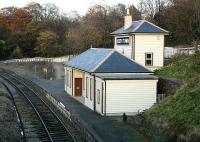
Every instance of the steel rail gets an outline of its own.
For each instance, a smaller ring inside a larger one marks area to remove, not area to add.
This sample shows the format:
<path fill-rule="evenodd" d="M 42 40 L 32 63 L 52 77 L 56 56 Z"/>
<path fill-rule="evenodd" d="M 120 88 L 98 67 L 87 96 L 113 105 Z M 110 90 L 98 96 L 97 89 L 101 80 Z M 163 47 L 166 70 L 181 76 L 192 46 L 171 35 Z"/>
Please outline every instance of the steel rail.
<path fill-rule="evenodd" d="M 22 119 L 16 104 L 14 100 L 14 97 L 12 93 L 8 87 L 5 83 L 2 83 L 7 90 L 10 95 L 11 95 L 12 101 L 15 107 L 16 112 L 18 116 L 19 121 L 21 128 L 21 129 L 23 133 L 23 141 L 26 142 L 26 138 L 25 140 L 26 136 L 24 128 L 22 121 Z"/>
<path fill-rule="evenodd" d="M 20 88 L 18 87 L 11 81 L 6 77 L 1 74 L 0 75 L 2 77 L 17 89 L 27 100 L 37 115 L 44 128 L 50 142 L 53 142 L 52 138 L 44 122 L 39 113 L 33 104 L 30 100 Z"/>
<path fill-rule="evenodd" d="M 15 80 L 27 88 L 34 94 L 35 94 L 36 97 L 42 101 L 42 102 L 49 110 L 60 124 L 61 124 L 64 129 L 70 136 L 73 140 L 75 142 L 77 141 L 75 139 L 69 130 L 59 118 L 56 114 L 48 105 L 44 100 L 40 98 L 38 93 L 35 92 L 35 91 L 25 84 L 24 80 L 17 76 L 15 76 L 12 74 L 7 72 L 7 70 L 3 69 L 4 73 L 4 75 L 6 74 L 6 75 L 11 77 L 11 78 Z M 7 81 L 8 80 L 11 84 L 14 84 L 12 85 L 16 87 L 15 88 L 21 92 L 29 102 L 34 109 L 41 120 L 41 121 L 44 126 L 46 131 L 47 131 L 47 135 L 49 136 L 49 140 L 52 142 L 53 140 L 50 133 L 49 133 L 48 129 L 45 124 L 36 108 L 35 109 L 34 105 L 24 92 L 11 81 L 8 78 L 4 76 L 4 79 L 5 77 Z"/>

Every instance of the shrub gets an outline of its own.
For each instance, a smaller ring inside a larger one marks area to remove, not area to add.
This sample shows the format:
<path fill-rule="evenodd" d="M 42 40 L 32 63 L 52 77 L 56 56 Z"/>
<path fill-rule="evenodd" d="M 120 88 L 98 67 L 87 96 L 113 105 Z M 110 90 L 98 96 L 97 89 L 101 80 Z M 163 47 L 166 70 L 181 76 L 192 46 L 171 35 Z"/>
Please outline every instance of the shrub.
<path fill-rule="evenodd" d="M 126 122 L 127 120 L 127 116 L 124 112 L 122 118 L 123 116 L 123 122 Z"/>

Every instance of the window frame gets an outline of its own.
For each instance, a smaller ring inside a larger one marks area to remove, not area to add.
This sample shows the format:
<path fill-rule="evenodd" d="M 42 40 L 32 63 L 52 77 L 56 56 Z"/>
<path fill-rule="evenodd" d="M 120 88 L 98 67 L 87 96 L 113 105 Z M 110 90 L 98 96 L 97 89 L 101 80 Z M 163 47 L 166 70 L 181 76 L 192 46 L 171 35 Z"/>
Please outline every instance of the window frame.
<path fill-rule="evenodd" d="M 72 84 L 71 71 L 69 71 L 69 77 L 68 75 L 69 79 L 69 88 L 71 88 Z"/>
<path fill-rule="evenodd" d="M 90 90 L 89 88 L 90 92 L 90 100 L 92 101 L 93 100 L 93 96 L 91 95 L 93 95 L 92 91 L 93 93 L 92 82 L 93 81 L 91 77 L 89 81 L 90 83 Z"/>
<path fill-rule="evenodd" d="M 100 104 L 101 100 L 100 97 L 101 99 L 101 94 L 100 96 L 101 92 L 101 90 L 99 89 L 97 89 L 97 104 Z"/>
<path fill-rule="evenodd" d="M 89 80 L 88 82 L 89 78 L 87 76 L 85 82 L 86 80 L 86 85 L 85 83 L 86 87 L 85 90 L 86 88 L 86 98 L 88 98 L 89 90 L 88 86 L 90 85 L 88 84 Z"/>
<path fill-rule="evenodd" d="M 69 86 L 69 70 L 66 70 L 66 84 L 68 88 Z"/>
<path fill-rule="evenodd" d="M 153 66 L 153 52 L 146 52 L 145 55 L 145 66 Z M 148 56 L 150 53 L 151 57 L 152 58 L 147 58 L 147 54 Z M 148 64 L 147 61 L 151 61 L 151 64 Z"/>

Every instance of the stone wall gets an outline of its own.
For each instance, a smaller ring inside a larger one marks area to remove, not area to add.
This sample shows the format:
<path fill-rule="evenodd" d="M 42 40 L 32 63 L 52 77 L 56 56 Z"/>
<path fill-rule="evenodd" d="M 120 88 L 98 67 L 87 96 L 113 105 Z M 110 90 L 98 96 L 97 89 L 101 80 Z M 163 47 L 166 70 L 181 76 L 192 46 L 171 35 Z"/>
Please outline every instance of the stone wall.
<path fill-rule="evenodd" d="M 158 85 L 157 90 L 158 97 L 158 101 L 162 100 L 163 98 L 172 93 L 175 93 L 177 89 L 179 89 L 183 84 L 184 83 L 177 80 L 169 78 L 163 77 L 159 77 Z"/>

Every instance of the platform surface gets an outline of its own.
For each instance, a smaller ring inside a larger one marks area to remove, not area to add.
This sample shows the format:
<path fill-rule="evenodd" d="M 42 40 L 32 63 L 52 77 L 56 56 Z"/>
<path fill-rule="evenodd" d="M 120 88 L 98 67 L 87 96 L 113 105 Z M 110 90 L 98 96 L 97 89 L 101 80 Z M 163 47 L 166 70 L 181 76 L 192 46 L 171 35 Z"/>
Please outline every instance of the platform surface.
<path fill-rule="evenodd" d="M 46 90 L 53 95 L 54 98 L 63 103 L 68 110 L 76 117 L 80 120 L 84 127 L 86 127 L 94 136 L 99 138 L 101 140 L 107 142 L 125 142 L 128 140 L 127 139 L 123 130 L 118 127 L 114 127 L 112 120 L 104 116 L 102 116 L 95 112 L 91 110 L 76 100 L 65 92 L 64 91 L 64 80 L 47 80 L 43 79 L 30 75 L 25 74 L 27 75 L 23 76 L 25 78 L 34 82 Z"/>

